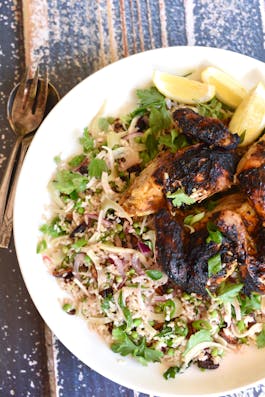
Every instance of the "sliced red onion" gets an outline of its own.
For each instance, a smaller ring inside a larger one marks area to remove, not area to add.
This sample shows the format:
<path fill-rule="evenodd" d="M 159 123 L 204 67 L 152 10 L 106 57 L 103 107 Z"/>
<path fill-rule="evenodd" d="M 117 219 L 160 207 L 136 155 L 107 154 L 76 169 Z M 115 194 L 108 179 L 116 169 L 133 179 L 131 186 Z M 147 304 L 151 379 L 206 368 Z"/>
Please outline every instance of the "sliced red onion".
<path fill-rule="evenodd" d="M 145 255 L 147 255 L 151 253 L 151 250 L 150 249 L 146 244 L 141 241 L 139 241 L 137 245 L 138 245 L 139 251 Z"/>
<path fill-rule="evenodd" d="M 125 276 L 125 266 L 124 261 L 121 260 L 118 256 L 114 254 L 110 254 L 109 257 L 113 262 L 115 266 L 116 266 L 119 273 L 123 276 Z"/>

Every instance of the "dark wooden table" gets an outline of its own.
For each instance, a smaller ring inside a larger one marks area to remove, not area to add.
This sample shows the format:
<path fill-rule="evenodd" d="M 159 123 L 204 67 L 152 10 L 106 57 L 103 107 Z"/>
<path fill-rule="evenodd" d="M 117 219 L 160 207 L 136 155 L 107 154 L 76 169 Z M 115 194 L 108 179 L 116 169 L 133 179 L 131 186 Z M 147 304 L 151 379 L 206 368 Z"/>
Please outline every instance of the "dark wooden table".
<path fill-rule="evenodd" d="M 2 177 L 8 155 L 15 138 L 9 130 L 5 109 L 8 94 L 23 72 L 25 60 L 39 60 L 41 66 L 47 64 L 51 81 L 54 82 L 62 96 L 86 76 L 112 62 L 135 53 L 154 48 L 177 45 L 195 45 L 216 47 L 233 50 L 265 61 L 265 3 L 261 0 L 87 0 L 34 0 L 25 2 L 31 9 L 30 19 L 35 27 L 35 33 L 25 54 L 24 48 L 22 6 L 18 0 L 1 0 L 0 5 L 0 177 Z M 8 250 L 0 249 L 0 396 L 65 397 L 119 396 L 134 397 L 143 395 L 118 385 L 106 379 L 84 365 L 61 344 L 45 325 L 35 308 L 24 285 L 17 261 L 13 240 Z M 265 396 L 265 384 L 237 394 L 237 397 L 250 397 Z"/>

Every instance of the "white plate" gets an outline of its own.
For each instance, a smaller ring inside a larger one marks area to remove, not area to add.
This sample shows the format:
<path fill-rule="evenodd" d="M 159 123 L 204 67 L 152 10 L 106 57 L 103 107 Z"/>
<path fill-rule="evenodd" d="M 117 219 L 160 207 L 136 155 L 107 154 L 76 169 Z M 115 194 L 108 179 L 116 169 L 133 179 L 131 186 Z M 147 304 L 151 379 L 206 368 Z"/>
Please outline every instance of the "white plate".
<path fill-rule="evenodd" d="M 116 382 L 132 389 L 158 396 L 169 396 L 220 395 L 248 386 L 265 378 L 265 350 L 252 349 L 246 348 L 239 352 L 226 356 L 218 370 L 202 372 L 195 368 L 191 368 L 184 374 L 177 376 L 175 380 L 165 380 L 162 375 L 164 369 L 158 363 L 144 367 L 129 358 L 124 359 L 112 352 L 96 333 L 89 331 L 85 322 L 81 319 L 63 312 L 59 301 L 62 294 L 54 278 L 49 275 L 40 255 L 36 255 L 36 246 L 45 205 L 49 200 L 47 189 L 48 182 L 55 169 L 54 156 L 61 155 L 62 159 L 75 152 L 78 138 L 82 133 L 84 128 L 96 114 L 103 102 L 107 99 L 107 114 L 126 112 L 135 98 L 133 89 L 146 86 L 150 82 L 154 68 L 183 75 L 207 65 L 215 65 L 241 80 L 249 88 L 262 79 L 265 83 L 265 65 L 258 61 L 239 54 L 223 50 L 200 47 L 172 47 L 164 49 L 158 49 L 135 55 L 112 64 L 87 78 L 67 94 L 51 112 L 40 127 L 27 154 L 18 184 L 14 213 L 14 228 L 16 249 L 21 269 L 26 285 L 33 300 L 43 319 L 64 345 L 79 359 L 99 373 Z"/>

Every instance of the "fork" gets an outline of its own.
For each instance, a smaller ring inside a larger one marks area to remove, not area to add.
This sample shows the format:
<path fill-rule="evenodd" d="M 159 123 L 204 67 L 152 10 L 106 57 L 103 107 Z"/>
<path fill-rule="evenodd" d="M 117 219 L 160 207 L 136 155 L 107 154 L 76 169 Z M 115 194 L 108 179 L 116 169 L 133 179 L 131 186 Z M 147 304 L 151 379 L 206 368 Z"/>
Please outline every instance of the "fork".
<path fill-rule="evenodd" d="M 0 206 L 0 222 L 1 226 L 0 231 L 0 246 L 7 248 L 6 244 L 12 231 L 12 222 L 13 204 L 15 185 L 26 152 L 27 144 L 22 148 L 20 160 L 14 176 L 14 184 L 10 193 L 12 193 L 11 208 L 5 216 L 5 221 L 3 217 L 7 202 L 8 192 L 10 188 L 12 175 L 18 151 L 26 136 L 36 130 L 42 121 L 44 117 L 46 106 L 48 91 L 48 78 L 46 74 L 44 79 L 39 79 L 39 73 L 37 67 L 32 79 L 29 75 L 29 69 L 27 68 L 20 83 L 11 91 L 8 101 L 7 108 L 8 119 L 12 130 L 16 133 L 17 137 L 16 141 L 10 155 L 9 159 L 0 188 L 0 195 L 1 199 Z"/>

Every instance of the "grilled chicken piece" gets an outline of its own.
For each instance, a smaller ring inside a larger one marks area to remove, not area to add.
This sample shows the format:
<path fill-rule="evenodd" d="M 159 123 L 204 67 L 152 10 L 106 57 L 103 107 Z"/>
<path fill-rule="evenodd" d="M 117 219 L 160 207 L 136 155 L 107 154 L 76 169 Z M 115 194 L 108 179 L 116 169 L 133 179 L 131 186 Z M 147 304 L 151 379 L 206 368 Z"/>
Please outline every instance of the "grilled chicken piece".
<path fill-rule="evenodd" d="M 244 191 L 262 221 L 265 227 L 265 133 L 256 143 L 252 144 L 240 161 L 237 168 L 237 180 L 239 181 L 241 189 Z"/>
<path fill-rule="evenodd" d="M 156 239 L 157 255 L 156 260 L 164 269 L 167 275 L 179 286 L 184 289 L 187 287 L 187 273 L 188 269 L 186 264 L 184 251 L 185 231 L 181 224 L 175 219 L 174 219 L 166 209 L 161 209 L 155 216 Z"/>
<path fill-rule="evenodd" d="M 172 207 L 172 200 L 168 196 L 178 191 L 190 197 L 192 203 L 199 202 L 218 192 L 227 190 L 232 184 L 236 166 L 236 158 L 234 153 L 217 149 L 212 150 L 203 144 L 197 144 L 181 149 L 175 153 L 167 152 L 162 153 L 148 165 L 146 169 L 137 177 L 131 186 L 124 194 L 120 202 L 124 209 L 132 216 L 141 216 L 150 214 L 156 212 L 165 205 L 165 199 Z"/>
<path fill-rule="evenodd" d="M 247 233 L 240 215 L 233 211 L 225 209 L 217 212 L 213 212 L 211 217 L 207 219 L 213 222 L 222 234 L 222 241 L 218 243 L 207 239 L 209 234 L 204 220 L 201 225 L 191 236 L 186 230 L 185 231 L 182 222 L 174 218 L 164 209 L 155 215 L 155 225 L 157 238 L 156 243 L 157 262 L 174 282 L 178 286 L 188 292 L 194 292 L 207 297 L 206 287 L 214 292 L 222 282 L 232 275 L 237 266 L 241 266 L 245 263 L 247 248 Z M 221 262 L 209 277 L 209 270 L 208 261 L 217 255 L 220 256 Z"/>
<path fill-rule="evenodd" d="M 176 110 L 173 114 L 173 118 L 177 126 L 183 134 L 192 139 L 196 139 L 198 141 L 206 143 L 208 146 L 221 148 L 229 150 L 234 149 L 237 147 L 240 141 L 240 137 L 236 134 L 232 134 L 224 124 L 218 119 L 207 117 L 201 116 L 190 108 L 181 108 Z"/>

